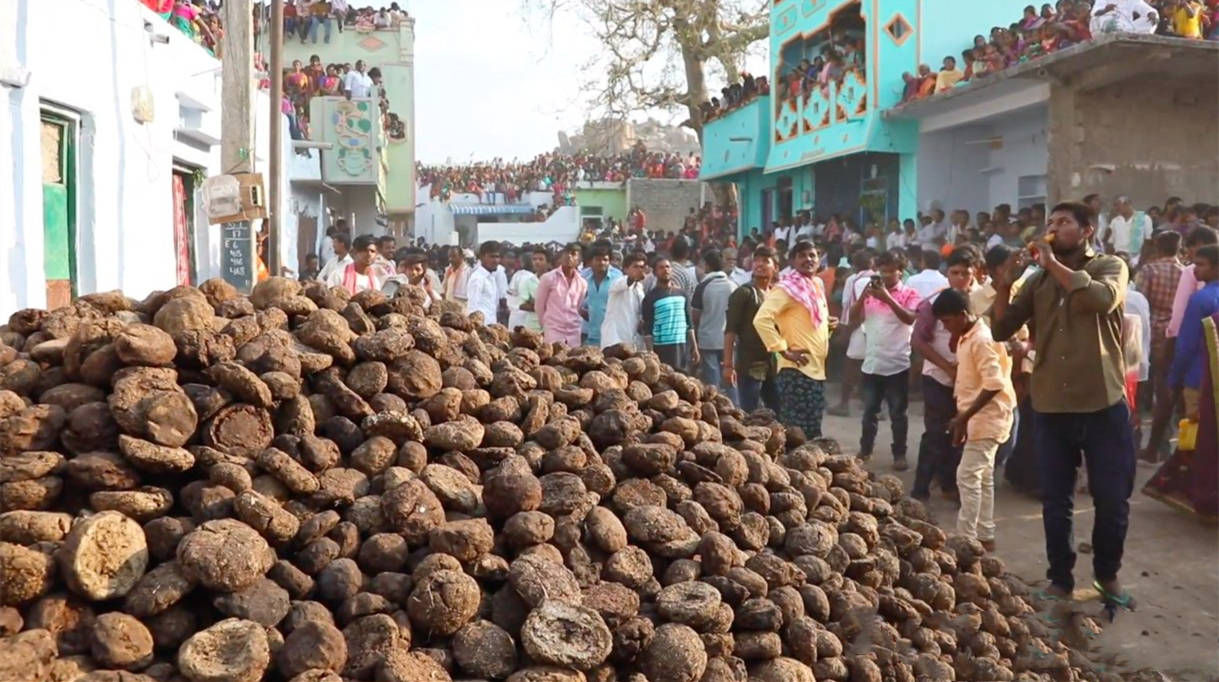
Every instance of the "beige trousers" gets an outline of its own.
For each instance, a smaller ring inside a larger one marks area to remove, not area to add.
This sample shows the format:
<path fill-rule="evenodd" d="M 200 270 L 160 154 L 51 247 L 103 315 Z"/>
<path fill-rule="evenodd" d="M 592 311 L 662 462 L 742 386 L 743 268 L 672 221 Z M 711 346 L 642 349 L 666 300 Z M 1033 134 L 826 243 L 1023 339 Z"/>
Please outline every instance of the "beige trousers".
<path fill-rule="evenodd" d="M 986 541 L 995 540 L 995 527 L 993 518 L 994 464 L 999 441 L 992 439 L 968 440 L 963 447 L 961 460 L 957 470 L 957 481 L 961 506 L 958 517 L 957 532 L 963 536 Z"/>

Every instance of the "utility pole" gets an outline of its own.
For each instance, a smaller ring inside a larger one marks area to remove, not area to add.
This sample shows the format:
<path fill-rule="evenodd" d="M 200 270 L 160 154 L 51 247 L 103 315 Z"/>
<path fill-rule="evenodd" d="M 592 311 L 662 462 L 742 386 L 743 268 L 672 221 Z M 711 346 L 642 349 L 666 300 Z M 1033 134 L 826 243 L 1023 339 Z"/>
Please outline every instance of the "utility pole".
<path fill-rule="evenodd" d="M 274 276 L 281 275 L 281 260 L 280 256 L 281 194 L 282 124 L 283 114 L 281 110 L 283 91 L 283 0 L 272 0 L 272 7 L 269 48 L 270 56 L 270 127 L 269 184 L 268 198 L 270 217 L 267 248 L 269 272 Z"/>
<path fill-rule="evenodd" d="M 221 171 L 225 174 L 254 172 L 254 119 L 252 114 L 254 93 L 253 66 L 253 22 L 251 0 L 225 0 L 223 7 L 224 32 L 222 38 L 222 140 Z"/>

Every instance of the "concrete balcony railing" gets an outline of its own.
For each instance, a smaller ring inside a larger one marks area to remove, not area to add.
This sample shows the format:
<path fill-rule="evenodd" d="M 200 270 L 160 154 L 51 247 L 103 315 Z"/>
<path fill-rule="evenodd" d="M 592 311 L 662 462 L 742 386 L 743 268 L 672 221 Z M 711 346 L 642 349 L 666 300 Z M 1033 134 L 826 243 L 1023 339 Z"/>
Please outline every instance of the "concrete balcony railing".
<path fill-rule="evenodd" d="M 764 165 L 769 147 L 769 129 L 768 120 L 770 96 L 761 96 L 705 124 L 703 131 L 703 151 L 700 179 L 709 180 L 750 170 Z"/>
<path fill-rule="evenodd" d="M 377 100 L 370 98 L 350 99 L 343 97 L 315 97 L 310 102 L 310 117 L 315 141 L 329 144 L 329 148 L 323 149 L 321 160 L 322 179 L 330 185 L 357 185 L 376 186 L 383 191 L 388 164 L 384 147 L 384 137 Z"/>

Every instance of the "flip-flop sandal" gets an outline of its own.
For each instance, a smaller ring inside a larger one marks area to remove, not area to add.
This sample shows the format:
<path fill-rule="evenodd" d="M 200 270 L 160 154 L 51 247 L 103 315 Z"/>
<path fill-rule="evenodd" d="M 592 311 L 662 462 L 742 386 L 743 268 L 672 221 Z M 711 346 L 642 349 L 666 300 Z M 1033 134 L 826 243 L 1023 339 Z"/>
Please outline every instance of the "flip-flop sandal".
<path fill-rule="evenodd" d="M 1100 594 L 1102 602 L 1104 606 L 1104 611 L 1111 623 L 1115 620 L 1117 611 L 1120 608 L 1131 612 L 1135 611 L 1136 603 L 1132 595 L 1128 592 L 1124 592 L 1120 594 L 1113 594 L 1104 589 L 1098 580 L 1094 580 L 1093 586 Z"/>

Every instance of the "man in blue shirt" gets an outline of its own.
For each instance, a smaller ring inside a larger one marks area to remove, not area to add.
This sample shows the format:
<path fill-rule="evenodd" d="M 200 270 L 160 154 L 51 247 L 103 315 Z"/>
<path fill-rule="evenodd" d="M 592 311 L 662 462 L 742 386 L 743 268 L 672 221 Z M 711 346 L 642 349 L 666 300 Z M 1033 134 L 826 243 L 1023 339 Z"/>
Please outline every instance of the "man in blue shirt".
<path fill-rule="evenodd" d="M 609 266 L 610 254 L 609 247 L 597 242 L 592 248 L 587 270 L 583 275 L 588 285 L 584 308 L 581 312 L 585 319 L 583 330 L 586 344 L 600 348 L 601 327 L 606 313 L 610 287 L 613 281 L 623 275 L 619 270 L 616 274 Z"/>
<path fill-rule="evenodd" d="M 694 337 L 689 300 L 685 292 L 673 278 L 673 265 L 667 257 L 660 256 L 655 262 L 653 268 L 656 283 L 654 288 L 646 294 L 641 306 L 642 330 L 646 345 L 658 355 L 661 361 L 680 371 L 688 366 L 696 367 L 701 359 Z"/>
<path fill-rule="evenodd" d="M 1204 286 L 1189 298 L 1176 343 L 1169 383 L 1174 387 L 1182 389 L 1187 415 L 1197 417 L 1199 404 L 1199 396 L 1206 357 L 1203 346 L 1203 321 L 1219 312 L 1219 245 L 1212 244 L 1197 248 L 1194 257 L 1194 276 Z"/>

